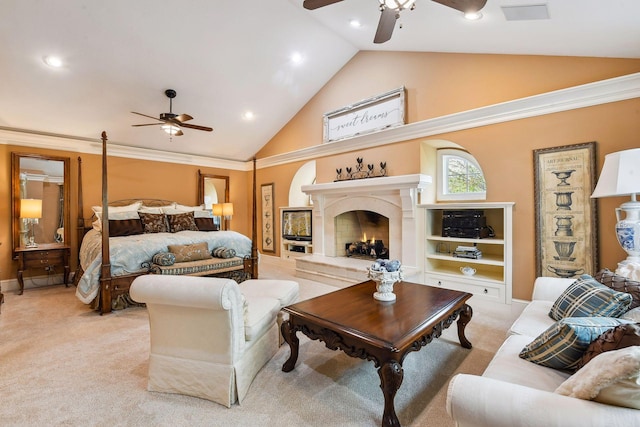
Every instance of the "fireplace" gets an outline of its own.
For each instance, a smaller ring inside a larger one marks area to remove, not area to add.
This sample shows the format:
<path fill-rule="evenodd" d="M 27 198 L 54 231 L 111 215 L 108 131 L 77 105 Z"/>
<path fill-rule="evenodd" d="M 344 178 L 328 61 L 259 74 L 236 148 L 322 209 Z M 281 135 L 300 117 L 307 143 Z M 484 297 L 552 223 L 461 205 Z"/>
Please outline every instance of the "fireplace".
<path fill-rule="evenodd" d="M 356 283 L 366 279 L 366 267 L 372 263 L 366 260 L 353 259 L 344 255 L 346 242 L 341 229 L 342 215 L 352 212 L 368 212 L 359 214 L 368 222 L 383 222 L 383 237 L 371 235 L 367 231 L 367 240 L 382 240 L 387 250 L 389 259 L 398 259 L 403 263 L 406 278 L 422 270 L 421 254 L 424 219 L 418 215 L 417 208 L 419 193 L 431 183 L 431 177 L 420 174 L 371 178 L 302 186 L 302 191 L 310 195 L 313 203 L 313 255 L 296 259 L 296 269 L 299 276 L 312 278 L 316 280 L 328 282 L 327 276 L 333 276 L 338 273 L 328 273 L 332 266 L 339 266 L 341 270 L 352 270 L 356 272 L 345 282 Z M 363 240 L 363 234 L 352 234 L 347 238 L 350 242 Z M 317 268 L 317 277 L 312 277 L 313 264 L 320 264 Z M 383 219 L 372 220 L 374 214 Z"/>
<path fill-rule="evenodd" d="M 387 245 L 389 238 L 389 222 L 388 218 L 378 213 L 366 210 L 357 210 L 343 213 L 339 215 L 335 218 L 336 241 L 336 255 L 362 259 L 374 259 L 378 258 L 389 259 L 389 253 Z"/>

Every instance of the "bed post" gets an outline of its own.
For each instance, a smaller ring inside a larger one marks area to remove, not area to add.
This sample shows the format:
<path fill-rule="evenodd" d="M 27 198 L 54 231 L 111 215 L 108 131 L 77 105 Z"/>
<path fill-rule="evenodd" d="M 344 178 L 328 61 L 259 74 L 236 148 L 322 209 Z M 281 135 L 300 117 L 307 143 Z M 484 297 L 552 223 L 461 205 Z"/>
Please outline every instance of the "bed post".
<path fill-rule="evenodd" d="M 258 279 L 258 264 L 257 241 L 257 207 L 256 209 L 257 202 L 256 179 L 256 159 L 254 156 L 253 161 L 253 196 L 252 219 L 252 236 L 251 259 L 251 279 Z"/>
<path fill-rule="evenodd" d="M 100 300 L 99 309 L 102 315 L 111 311 L 111 272 L 109 244 L 108 199 L 107 170 L 107 135 L 104 130 L 101 135 L 102 143 L 102 216 L 101 220 L 102 230 L 102 261 L 100 283 Z"/>
<path fill-rule="evenodd" d="M 84 235 L 84 229 L 83 206 L 83 200 L 82 177 L 82 160 L 80 156 L 78 156 L 78 183 L 77 216 L 77 234 L 78 256 L 79 260 L 80 248 Z"/>

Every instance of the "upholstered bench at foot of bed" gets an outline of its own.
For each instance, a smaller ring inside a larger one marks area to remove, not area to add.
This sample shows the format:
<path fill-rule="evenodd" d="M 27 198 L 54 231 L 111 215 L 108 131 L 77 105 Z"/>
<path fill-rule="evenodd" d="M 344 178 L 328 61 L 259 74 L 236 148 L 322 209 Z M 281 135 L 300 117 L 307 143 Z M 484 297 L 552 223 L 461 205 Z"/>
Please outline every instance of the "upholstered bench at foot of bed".
<path fill-rule="evenodd" d="M 180 262 L 167 266 L 152 264 L 149 271 L 153 274 L 170 275 L 205 276 L 244 270 L 244 259 L 239 257 L 233 257 L 231 258 L 210 258 L 201 260 L 185 262 Z"/>

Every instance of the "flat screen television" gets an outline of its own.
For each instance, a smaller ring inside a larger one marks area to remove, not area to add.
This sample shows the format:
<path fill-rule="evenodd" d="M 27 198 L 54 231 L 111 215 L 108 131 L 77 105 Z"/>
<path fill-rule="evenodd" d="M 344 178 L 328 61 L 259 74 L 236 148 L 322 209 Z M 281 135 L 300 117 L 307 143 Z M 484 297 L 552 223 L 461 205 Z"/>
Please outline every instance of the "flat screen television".
<path fill-rule="evenodd" d="M 312 241 L 312 211 L 307 209 L 282 209 L 282 235 L 283 239 L 297 241 Z"/>

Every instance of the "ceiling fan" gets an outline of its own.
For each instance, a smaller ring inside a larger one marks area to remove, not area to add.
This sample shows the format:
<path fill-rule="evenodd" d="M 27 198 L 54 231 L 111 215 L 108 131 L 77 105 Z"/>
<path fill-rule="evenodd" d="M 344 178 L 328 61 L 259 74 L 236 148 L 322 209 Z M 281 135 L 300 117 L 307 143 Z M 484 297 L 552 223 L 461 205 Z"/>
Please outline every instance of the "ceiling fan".
<path fill-rule="evenodd" d="M 413 10 L 415 7 L 415 0 L 378 0 L 380 4 L 379 6 L 381 14 L 376 33 L 374 39 L 374 43 L 384 43 L 390 39 L 394 29 L 396 20 L 400 17 L 400 11 L 407 9 Z M 460 11 L 466 14 L 479 12 L 485 5 L 488 0 L 431 0 Z M 342 1 L 343 0 L 304 0 L 303 7 L 309 10 L 312 10 Z"/>
<path fill-rule="evenodd" d="M 135 127 L 160 125 L 163 130 L 173 136 L 179 136 L 183 135 L 181 128 L 186 128 L 210 132 L 214 129 L 208 127 L 184 123 L 194 118 L 187 114 L 181 114 L 177 115 L 172 112 L 172 99 L 176 97 L 176 91 L 172 89 L 167 89 L 164 93 L 170 100 L 170 113 L 161 113 L 158 118 L 137 112 L 133 112 L 131 113 L 160 121 L 157 123 L 139 124 L 131 125 Z"/>

